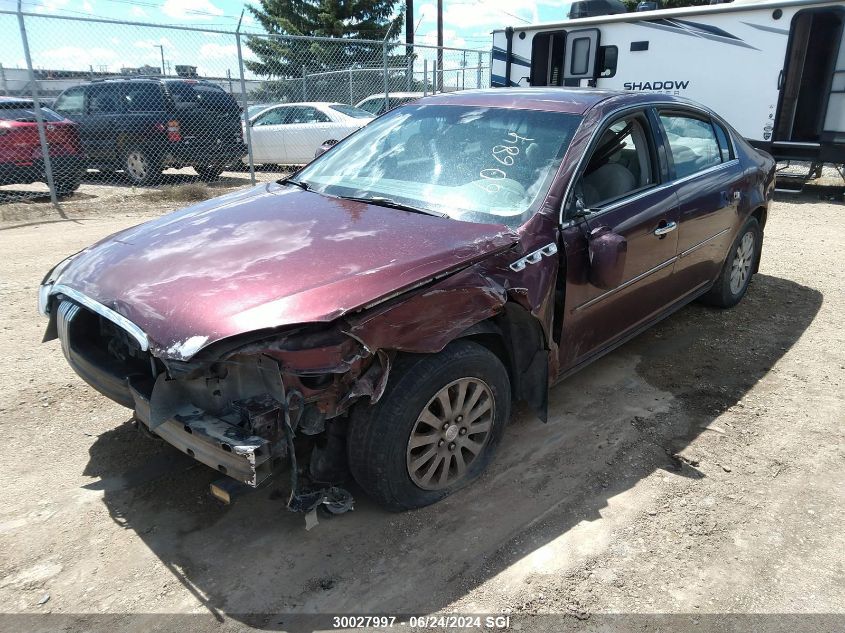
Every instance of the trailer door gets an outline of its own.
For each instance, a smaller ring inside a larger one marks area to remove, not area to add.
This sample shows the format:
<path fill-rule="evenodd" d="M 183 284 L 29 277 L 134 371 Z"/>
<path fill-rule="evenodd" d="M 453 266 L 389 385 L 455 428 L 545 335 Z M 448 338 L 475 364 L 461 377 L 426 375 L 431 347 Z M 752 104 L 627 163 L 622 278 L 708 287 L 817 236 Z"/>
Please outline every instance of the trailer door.
<path fill-rule="evenodd" d="M 808 145 L 818 145 L 830 104 L 835 107 L 837 99 L 830 100 L 832 84 L 838 86 L 842 81 L 842 74 L 833 72 L 838 68 L 837 58 L 845 21 L 845 10 L 840 6 L 798 11 L 792 21 L 784 69 L 779 80 L 780 98 L 774 138 L 775 144 Z"/>

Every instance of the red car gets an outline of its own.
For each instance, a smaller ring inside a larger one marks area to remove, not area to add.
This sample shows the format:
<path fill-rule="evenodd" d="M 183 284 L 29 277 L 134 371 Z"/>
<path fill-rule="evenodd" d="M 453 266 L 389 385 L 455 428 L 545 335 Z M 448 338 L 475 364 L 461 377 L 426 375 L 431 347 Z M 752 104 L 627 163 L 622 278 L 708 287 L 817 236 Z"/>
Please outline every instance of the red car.
<path fill-rule="evenodd" d="M 140 426 L 214 469 L 254 486 L 287 461 L 293 484 L 289 507 L 307 510 L 321 503 L 336 510 L 348 506 L 348 497 L 335 487 L 308 488 L 299 478 L 309 473 L 314 482 L 340 482 L 347 467 L 362 488 L 390 509 L 407 509 L 433 503 L 477 477 L 489 462 L 510 415 L 512 401 L 524 400 L 545 420 L 549 387 L 696 298 L 726 308 L 740 302 L 758 266 L 774 178 L 774 159 L 748 145 L 721 117 L 701 106 L 668 95 L 534 88 L 470 91 L 434 96 L 393 110 L 340 142 L 289 179 L 211 200 L 124 231 L 60 263 L 46 277 L 40 291 L 40 309 L 50 320 L 45 340 L 58 337 L 69 363 L 91 386 L 133 410 Z"/>
<path fill-rule="evenodd" d="M 47 182 L 33 101 L 11 97 L 0 97 L 0 185 L 26 184 L 34 182 Z M 41 111 L 46 125 L 45 130 L 56 187 L 58 195 L 66 195 L 76 190 L 79 186 L 83 173 L 80 143 L 76 125 L 48 108 L 41 107 Z"/>

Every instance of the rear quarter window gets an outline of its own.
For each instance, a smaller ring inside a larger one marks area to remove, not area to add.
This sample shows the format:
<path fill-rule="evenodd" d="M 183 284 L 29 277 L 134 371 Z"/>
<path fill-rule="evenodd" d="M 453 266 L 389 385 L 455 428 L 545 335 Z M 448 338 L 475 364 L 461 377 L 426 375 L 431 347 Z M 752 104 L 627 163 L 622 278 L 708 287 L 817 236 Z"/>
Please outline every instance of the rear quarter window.
<path fill-rule="evenodd" d="M 209 86 L 176 82 L 168 83 L 168 89 L 177 107 L 197 107 L 206 111 L 223 112 L 239 112 L 240 108 L 231 95 L 220 89 Z"/>

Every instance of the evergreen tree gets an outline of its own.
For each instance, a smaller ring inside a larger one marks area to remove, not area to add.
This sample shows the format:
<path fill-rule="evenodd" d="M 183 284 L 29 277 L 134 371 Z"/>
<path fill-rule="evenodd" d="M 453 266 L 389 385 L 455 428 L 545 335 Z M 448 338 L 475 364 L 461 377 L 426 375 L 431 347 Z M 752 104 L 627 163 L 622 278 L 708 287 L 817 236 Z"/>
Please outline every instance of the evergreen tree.
<path fill-rule="evenodd" d="M 249 36 L 247 44 L 259 60 L 245 61 L 248 69 L 261 76 L 277 79 L 301 77 L 304 69 L 308 72 L 355 68 L 377 67 L 382 64 L 382 45 L 374 44 L 296 40 L 276 36 L 315 36 L 348 39 L 383 40 L 387 34 L 391 40 L 399 36 L 404 17 L 402 10 L 391 19 L 396 7 L 403 0 L 260 0 L 260 7 L 248 7 L 267 33 L 267 36 Z"/>

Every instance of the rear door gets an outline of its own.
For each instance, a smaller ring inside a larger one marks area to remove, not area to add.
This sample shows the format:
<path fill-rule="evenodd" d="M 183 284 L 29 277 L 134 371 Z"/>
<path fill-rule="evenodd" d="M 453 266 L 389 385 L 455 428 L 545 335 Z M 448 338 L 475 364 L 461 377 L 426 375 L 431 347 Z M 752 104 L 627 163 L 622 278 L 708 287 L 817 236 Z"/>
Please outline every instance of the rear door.
<path fill-rule="evenodd" d="M 167 88 L 175 104 L 176 115 L 185 144 L 196 148 L 192 155 L 198 158 L 208 158 L 206 151 L 215 152 L 241 143 L 241 128 L 240 109 L 232 97 L 219 87 L 189 81 L 167 81 Z"/>
<path fill-rule="evenodd" d="M 744 176 L 726 128 L 705 113 L 682 108 L 657 109 L 657 114 L 666 142 L 670 173 L 679 201 L 678 259 L 675 265 L 676 282 L 688 293 L 694 293 L 710 283 L 718 276 L 736 227 L 742 193 L 745 187 Z"/>
<path fill-rule="evenodd" d="M 666 182 L 653 133 L 653 123 L 644 110 L 636 110 L 621 116 L 594 135 L 580 174 L 576 176 L 567 204 L 562 238 L 566 259 L 565 313 L 561 335 L 560 364 L 563 371 L 587 360 L 650 321 L 676 301 L 678 292 L 671 278 L 678 245 L 678 206 L 674 190 Z M 627 240 L 627 254 L 622 282 L 614 288 L 599 288 L 589 282 L 589 254 L 586 234 L 600 227 L 607 227 Z"/>

